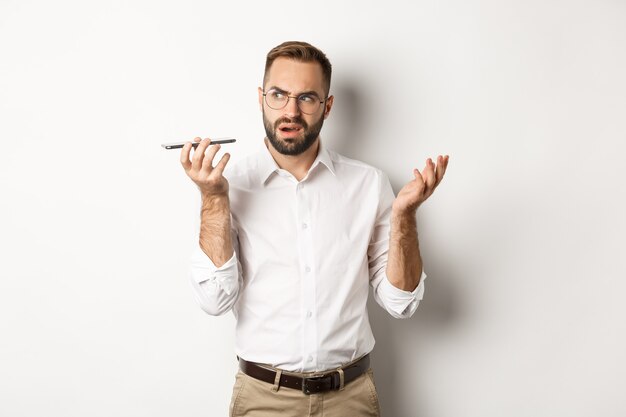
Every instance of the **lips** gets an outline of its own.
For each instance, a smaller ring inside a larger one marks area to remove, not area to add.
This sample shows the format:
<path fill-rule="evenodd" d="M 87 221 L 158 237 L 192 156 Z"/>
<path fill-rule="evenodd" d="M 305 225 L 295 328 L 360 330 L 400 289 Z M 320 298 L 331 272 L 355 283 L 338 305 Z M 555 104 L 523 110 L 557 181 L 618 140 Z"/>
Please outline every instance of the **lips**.
<path fill-rule="evenodd" d="M 284 132 L 295 132 L 300 130 L 301 128 L 302 130 L 302 126 L 297 124 L 281 124 L 278 129 Z"/>

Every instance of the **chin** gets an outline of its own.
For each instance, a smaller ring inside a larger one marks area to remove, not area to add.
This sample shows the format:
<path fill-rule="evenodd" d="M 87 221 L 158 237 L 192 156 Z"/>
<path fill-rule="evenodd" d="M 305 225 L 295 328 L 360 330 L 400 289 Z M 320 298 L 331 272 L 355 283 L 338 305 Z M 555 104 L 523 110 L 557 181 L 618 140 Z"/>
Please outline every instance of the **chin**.
<path fill-rule="evenodd" d="M 282 141 L 286 143 L 291 143 L 300 142 L 304 141 L 304 134 L 301 135 L 296 137 L 285 137 L 281 135 L 280 134 L 278 131 L 276 135 L 275 133 L 275 137 L 279 138 Z"/>

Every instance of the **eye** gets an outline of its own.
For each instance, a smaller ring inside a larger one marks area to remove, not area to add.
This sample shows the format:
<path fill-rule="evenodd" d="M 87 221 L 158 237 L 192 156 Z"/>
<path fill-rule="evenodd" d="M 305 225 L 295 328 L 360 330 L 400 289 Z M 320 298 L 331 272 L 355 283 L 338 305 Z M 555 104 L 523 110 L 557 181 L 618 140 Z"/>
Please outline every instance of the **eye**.
<path fill-rule="evenodd" d="M 268 94 L 273 98 L 277 99 L 281 99 L 285 97 L 284 93 L 279 91 L 273 90 L 271 90 Z"/>
<path fill-rule="evenodd" d="M 312 95 L 307 94 L 303 94 L 298 97 L 298 100 L 305 103 L 311 103 L 315 101 L 316 97 Z"/>

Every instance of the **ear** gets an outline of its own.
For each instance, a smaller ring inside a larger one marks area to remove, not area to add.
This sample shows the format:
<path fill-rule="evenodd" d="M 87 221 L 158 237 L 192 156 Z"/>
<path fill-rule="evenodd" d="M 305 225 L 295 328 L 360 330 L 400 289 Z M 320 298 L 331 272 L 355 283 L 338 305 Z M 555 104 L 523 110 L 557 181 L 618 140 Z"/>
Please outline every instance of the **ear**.
<path fill-rule="evenodd" d="M 333 97 L 332 95 L 328 97 L 324 104 L 325 108 L 324 109 L 324 119 L 327 119 L 331 110 L 334 100 L 334 95 Z"/>
<path fill-rule="evenodd" d="M 262 112 L 263 108 L 263 89 L 260 87 L 258 87 L 258 94 L 259 108 Z"/>

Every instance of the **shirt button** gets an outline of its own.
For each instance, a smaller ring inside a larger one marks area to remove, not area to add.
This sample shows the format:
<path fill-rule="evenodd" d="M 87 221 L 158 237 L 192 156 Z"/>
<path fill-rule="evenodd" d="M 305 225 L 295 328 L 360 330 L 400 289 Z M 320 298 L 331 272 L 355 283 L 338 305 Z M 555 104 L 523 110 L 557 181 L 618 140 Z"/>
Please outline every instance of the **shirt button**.
<path fill-rule="evenodd" d="M 310 311 L 308 311 L 307 314 L 307 318 L 310 318 L 312 316 L 312 312 Z"/>
<path fill-rule="evenodd" d="M 307 223 L 303 223 L 302 226 L 303 229 L 306 229 L 308 227 Z"/>
<path fill-rule="evenodd" d="M 308 266 L 305 267 L 305 272 L 309 273 L 311 270 L 312 269 Z"/>
<path fill-rule="evenodd" d="M 312 362 L 313 361 L 313 357 L 311 356 L 310 355 L 307 359 L 308 362 Z"/>

